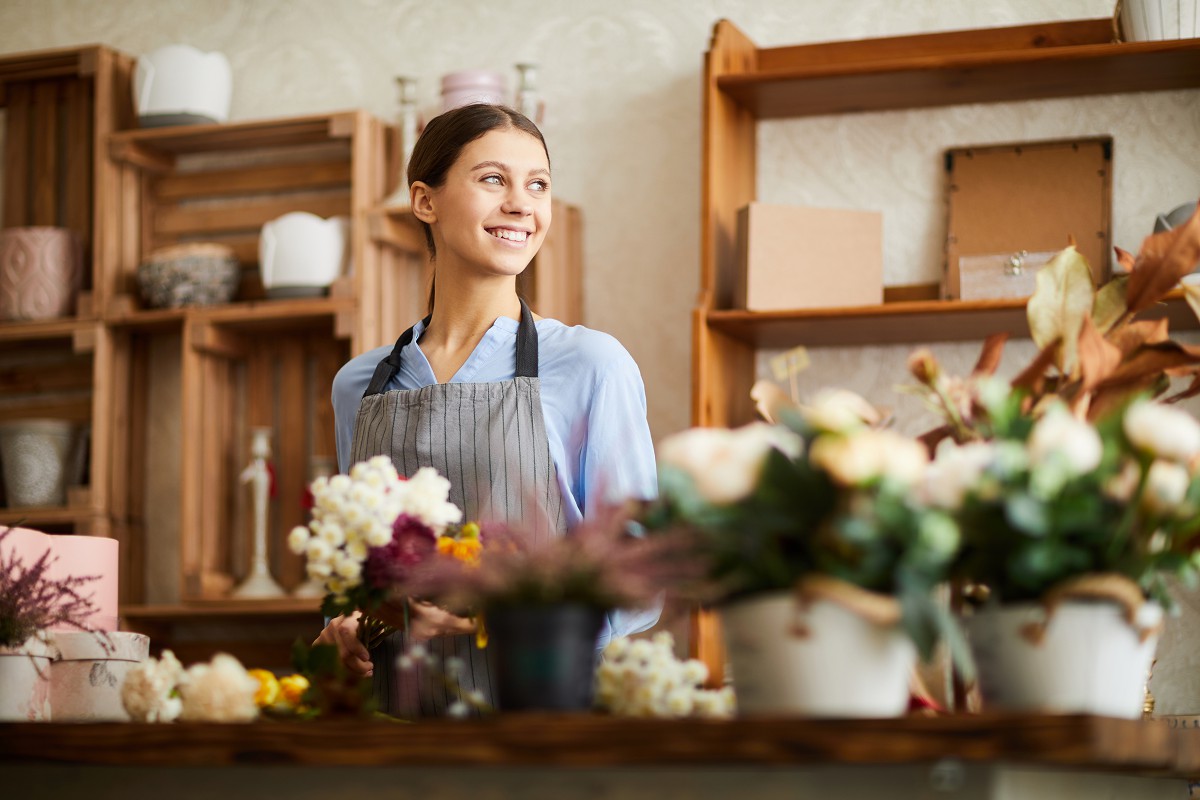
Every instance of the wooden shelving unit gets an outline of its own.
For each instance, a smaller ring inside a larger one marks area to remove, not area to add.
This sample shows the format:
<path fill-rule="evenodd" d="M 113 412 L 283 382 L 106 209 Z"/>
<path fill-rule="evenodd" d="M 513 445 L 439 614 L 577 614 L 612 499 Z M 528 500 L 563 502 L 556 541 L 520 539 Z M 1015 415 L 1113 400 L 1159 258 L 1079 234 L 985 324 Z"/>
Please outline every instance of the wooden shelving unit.
<path fill-rule="evenodd" d="M 812 45 L 759 48 L 728 20 L 718 21 L 705 62 L 701 231 L 701 298 L 693 317 L 693 423 L 700 425 L 738 425 L 756 417 L 748 393 L 755 376 L 755 349 L 765 347 L 852 345 L 972 340 L 999 330 L 1026 336 L 1023 302 L 905 301 L 869 307 L 756 313 L 731 309 L 738 209 L 756 198 L 757 126 L 760 120 L 838 113 L 1195 88 L 1200 87 L 1200 40 L 1113 44 L 1112 20 L 1108 18 Z M 1173 328 L 1196 328 L 1196 319 L 1178 298 L 1154 313 L 1170 316 Z"/>

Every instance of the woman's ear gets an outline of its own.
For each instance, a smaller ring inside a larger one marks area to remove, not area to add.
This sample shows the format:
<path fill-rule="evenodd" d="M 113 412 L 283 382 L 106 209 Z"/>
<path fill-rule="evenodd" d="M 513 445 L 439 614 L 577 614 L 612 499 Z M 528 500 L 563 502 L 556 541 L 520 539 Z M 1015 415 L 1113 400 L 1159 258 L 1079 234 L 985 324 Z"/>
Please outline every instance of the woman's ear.
<path fill-rule="evenodd" d="M 435 213 L 431 187 L 417 180 L 410 185 L 410 203 L 413 214 L 420 221 L 430 224 L 436 222 L 436 213 Z"/>

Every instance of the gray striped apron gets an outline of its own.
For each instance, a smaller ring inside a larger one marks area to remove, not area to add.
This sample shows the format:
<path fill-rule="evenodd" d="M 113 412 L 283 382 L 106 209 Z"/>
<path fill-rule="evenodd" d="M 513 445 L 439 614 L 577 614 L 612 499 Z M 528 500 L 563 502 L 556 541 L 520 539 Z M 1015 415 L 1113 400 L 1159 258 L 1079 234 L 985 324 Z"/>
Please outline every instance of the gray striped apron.
<path fill-rule="evenodd" d="M 538 338 L 532 315 L 523 300 L 516 344 L 516 376 L 511 380 L 492 383 L 437 383 L 415 390 L 385 390 L 400 368 L 402 349 L 414 339 L 412 327 L 399 338 L 390 354 L 378 364 L 358 410 L 351 453 L 353 464 L 383 453 L 390 457 L 401 475 L 411 476 L 419 467 L 432 467 L 452 482 L 449 499 L 464 511 L 464 520 L 505 522 L 523 527 L 538 538 L 562 534 L 567 528 L 562 499 L 544 425 L 538 373 Z M 381 711 L 402 716 L 442 716 L 458 695 L 433 675 L 423 674 L 420 668 L 402 671 L 395 664 L 407 645 L 404 632 L 390 634 L 372 650 L 374 696 Z M 478 690 L 490 704 L 493 667 L 490 651 L 477 649 L 472 635 L 436 638 L 425 644 L 441 665 L 450 657 L 458 657 L 464 666 L 459 682 L 463 691 Z"/>

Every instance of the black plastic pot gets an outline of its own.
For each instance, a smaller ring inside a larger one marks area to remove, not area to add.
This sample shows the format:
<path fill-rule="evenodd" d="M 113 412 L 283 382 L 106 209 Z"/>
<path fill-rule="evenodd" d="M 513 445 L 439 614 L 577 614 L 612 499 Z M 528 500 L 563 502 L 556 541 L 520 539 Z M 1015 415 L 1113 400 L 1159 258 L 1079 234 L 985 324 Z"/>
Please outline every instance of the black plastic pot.
<path fill-rule="evenodd" d="M 604 610 L 575 605 L 506 607 L 487 609 L 485 619 L 489 640 L 488 649 L 493 651 L 496 666 L 494 699 L 501 711 L 542 710 L 587 710 L 592 704 L 597 641 L 604 619 Z"/>

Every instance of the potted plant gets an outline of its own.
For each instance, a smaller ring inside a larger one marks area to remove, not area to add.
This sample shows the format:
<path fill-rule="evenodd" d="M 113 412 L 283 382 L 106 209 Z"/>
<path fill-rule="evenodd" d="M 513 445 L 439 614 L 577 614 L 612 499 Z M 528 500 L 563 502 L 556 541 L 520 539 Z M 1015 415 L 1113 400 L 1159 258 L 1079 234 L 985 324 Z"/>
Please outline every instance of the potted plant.
<path fill-rule="evenodd" d="M 1192 384 L 1166 400 L 1170 403 L 1198 393 L 1200 351 L 1168 340 L 1166 320 L 1142 320 L 1138 315 L 1160 301 L 1200 260 L 1200 214 L 1178 229 L 1146 238 L 1138 258 L 1119 253 L 1126 270 L 1097 290 L 1085 260 L 1070 246 L 1040 272 L 1028 308 L 1031 333 L 1042 350 L 1010 383 L 994 377 L 1004 339 L 989 338 L 974 374 L 964 381 L 944 376 L 929 351 L 917 351 L 909 361 L 919 389 L 947 423 L 925 437 L 938 454 L 924 484 L 926 500 L 957 515 L 964 544 L 952 571 L 967 586 L 967 598 L 987 601 L 967 619 L 985 701 L 1001 707 L 1138 716 L 1164 608 L 1173 606 L 1166 579 L 1171 574 L 1195 586 L 1200 562 L 1193 544 L 1200 529 L 1199 426 L 1190 414 L 1150 399 L 1169 390 L 1171 376 L 1193 375 Z M 1184 286 L 1190 304 L 1199 308 L 1194 287 Z"/>
<path fill-rule="evenodd" d="M 31 564 L 26 564 L 16 549 L 3 546 L 12 531 L 5 527 L 0 533 L 0 720 L 17 721 L 49 720 L 51 716 L 51 662 L 59 655 L 48 633 L 52 627 L 71 628 L 92 633 L 94 629 L 86 622 L 95 612 L 92 602 L 79 591 L 95 578 L 75 576 L 54 579 L 49 573 L 52 562 L 51 553 L 47 550 Z"/>
<path fill-rule="evenodd" d="M 950 631 L 950 616 L 933 597 L 958 549 L 958 532 L 949 514 L 919 505 L 912 490 L 921 480 L 928 463 L 924 448 L 916 441 L 874 426 L 881 418 L 864 400 L 846 391 L 825 391 L 805 408 L 775 410 L 783 424 L 756 423 L 734 430 L 691 428 L 660 443 L 660 497 L 642 515 L 651 530 L 685 530 L 707 566 L 711 602 L 719 603 L 740 713 L 789 712 L 826 716 L 896 716 L 908 707 L 910 678 L 918 653 L 928 658 L 939 635 Z"/>
<path fill-rule="evenodd" d="M 629 507 L 613 506 L 604 508 L 563 536 L 532 536 L 524 530 L 502 525 L 485 525 L 480 529 L 478 557 L 468 560 L 453 557 L 429 558 L 411 571 L 399 590 L 475 616 L 483 636 L 482 643 L 496 663 L 494 698 L 501 711 L 542 710 L 566 711 L 591 709 L 593 703 L 594 677 L 605 618 L 618 609 L 648 608 L 662 602 L 663 591 L 687 583 L 695 577 L 697 569 L 677 538 L 635 536 Z"/>

